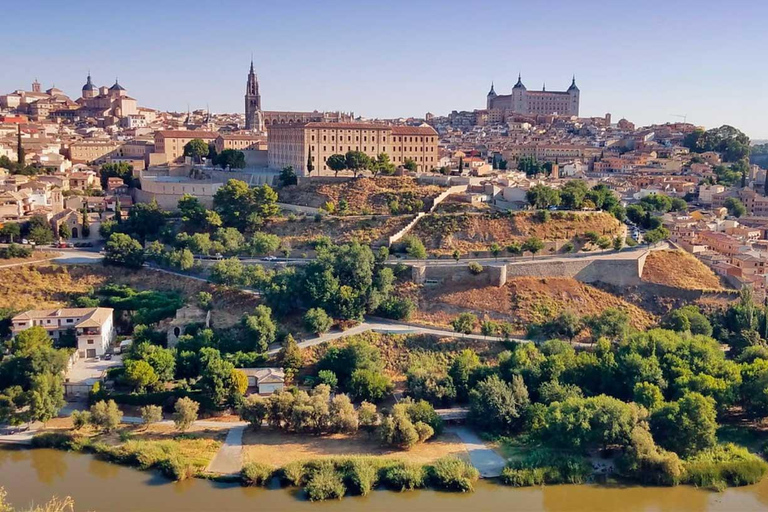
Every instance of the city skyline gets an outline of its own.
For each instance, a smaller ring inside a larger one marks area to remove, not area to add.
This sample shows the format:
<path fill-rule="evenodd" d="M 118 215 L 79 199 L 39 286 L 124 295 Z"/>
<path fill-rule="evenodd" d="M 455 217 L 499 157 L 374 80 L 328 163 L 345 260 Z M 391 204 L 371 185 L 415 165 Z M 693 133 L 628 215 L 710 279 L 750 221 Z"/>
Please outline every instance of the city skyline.
<path fill-rule="evenodd" d="M 768 139 L 768 129 L 754 113 L 768 110 L 768 71 L 749 64 L 760 61 L 758 49 L 768 44 L 768 38 L 760 25 L 768 13 L 768 7 L 755 1 L 726 6 L 710 1 L 692 3 L 686 0 L 672 5 L 653 1 L 631 9 L 592 2 L 554 2 L 545 8 L 526 3 L 480 2 L 471 6 L 456 2 L 405 4 L 389 3 L 386 10 L 362 5 L 352 11 L 347 2 L 334 2 L 293 12 L 281 5 L 244 6 L 235 2 L 220 2 L 217 10 L 193 8 L 205 4 L 166 2 L 159 6 L 146 2 L 103 8 L 80 2 L 53 18 L 42 15 L 54 4 L 43 2 L 27 6 L 9 5 L 8 19 L 21 16 L 37 20 L 38 30 L 33 38 L 18 24 L 9 25 L 0 38 L 16 50 L 5 58 L 0 93 L 28 87 L 36 77 L 47 88 L 54 84 L 75 98 L 90 71 L 95 84 L 111 85 L 116 77 L 145 107 L 179 111 L 207 107 L 216 112 L 243 112 L 244 78 L 253 55 L 264 110 L 347 110 L 369 118 L 422 117 L 428 111 L 441 116 L 453 110 L 479 110 L 492 81 L 498 94 L 509 94 L 520 72 L 528 89 L 566 90 L 574 73 L 582 92 L 580 115 L 624 117 L 640 125 L 686 120 L 709 127 L 730 123 L 755 139 Z M 91 27 L 62 36 L 61 25 Z M 723 19 L 737 19 L 739 23 L 723 24 Z M 126 30 L 113 23 L 120 19 Z"/>

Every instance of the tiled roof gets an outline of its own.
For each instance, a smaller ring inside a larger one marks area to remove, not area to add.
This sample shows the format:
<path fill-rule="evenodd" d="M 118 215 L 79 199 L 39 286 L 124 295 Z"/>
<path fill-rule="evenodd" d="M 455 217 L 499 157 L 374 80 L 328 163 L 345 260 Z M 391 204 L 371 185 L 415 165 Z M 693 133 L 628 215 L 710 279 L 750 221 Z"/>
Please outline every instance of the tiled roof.
<path fill-rule="evenodd" d="M 52 318 L 81 318 L 80 322 L 74 327 L 100 327 L 113 313 L 113 308 L 99 308 L 64 308 L 41 310 L 30 310 L 13 317 L 12 322 L 27 320 L 36 320 Z"/>
<path fill-rule="evenodd" d="M 162 130 L 155 133 L 164 137 L 169 138 L 186 138 L 215 139 L 218 135 L 217 133 L 208 131 L 184 130 Z"/>
<path fill-rule="evenodd" d="M 409 126 L 393 126 L 392 129 L 392 135 L 437 135 L 437 133 L 432 127 L 424 126 L 415 127 Z"/>

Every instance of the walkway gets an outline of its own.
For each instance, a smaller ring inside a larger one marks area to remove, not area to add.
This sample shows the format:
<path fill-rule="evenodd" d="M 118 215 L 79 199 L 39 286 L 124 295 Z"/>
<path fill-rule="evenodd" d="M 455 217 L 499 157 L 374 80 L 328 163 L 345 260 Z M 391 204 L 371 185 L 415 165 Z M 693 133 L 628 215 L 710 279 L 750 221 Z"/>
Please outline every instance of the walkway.
<path fill-rule="evenodd" d="M 505 338 L 475 334 L 464 335 L 454 331 L 438 329 L 376 318 L 369 318 L 356 326 L 346 330 L 327 333 L 298 343 L 299 348 L 306 348 L 341 338 L 363 333 L 369 331 L 386 334 L 425 334 L 483 341 L 504 341 Z M 270 349 L 266 354 L 271 355 L 277 354 L 282 346 L 277 345 Z M 521 343 L 530 343 L 530 340 L 513 338 L 509 340 Z"/>
<path fill-rule="evenodd" d="M 243 436 L 246 426 L 242 425 L 230 429 L 224 442 L 210 463 L 206 471 L 225 475 L 234 475 L 239 474 L 243 463 Z"/>
<path fill-rule="evenodd" d="M 455 426 L 445 429 L 449 432 L 456 434 L 464 444 L 468 452 L 472 465 L 478 469 L 482 478 L 494 478 L 500 476 L 502 471 L 506 464 L 506 460 L 493 450 L 485 445 L 483 441 L 472 431 L 466 427 Z"/>

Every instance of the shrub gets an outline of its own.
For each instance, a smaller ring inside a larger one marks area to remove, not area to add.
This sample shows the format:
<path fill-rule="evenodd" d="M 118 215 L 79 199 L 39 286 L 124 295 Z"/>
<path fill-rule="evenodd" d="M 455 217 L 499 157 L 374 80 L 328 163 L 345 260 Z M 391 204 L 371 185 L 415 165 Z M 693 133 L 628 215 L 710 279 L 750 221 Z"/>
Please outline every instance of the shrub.
<path fill-rule="evenodd" d="M 483 266 L 480 264 L 476 262 L 470 262 L 468 265 L 468 269 L 470 273 L 474 275 L 478 275 L 483 272 Z"/>
<path fill-rule="evenodd" d="M 244 485 L 253 486 L 266 486 L 271 479 L 274 473 L 274 468 L 265 464 L 254 462 L 248 462 L 242 467 L 240 475 Z"/>
<path fill-rule="evenodd" d="M 319 335 L 328 331 L 331 327 L 333 323 L 333 319 L 327 315 L 324 309 L 320 308 L 311 308 L 304 316 L 304 325 L 309 331 Z"/>
<path fill-rule="evenodd" d="M 392 489 L 401 491 L 418 489 L 423 487 L 425 482 L 425 473 L 424 469 L 421 465 L 403 462 L 399 462 L 384 469 L 382 477 L 383 484 Z"/>
<path fill-rule="evenodd" d="M 115 401 L 113 400 L 106 401 L 102 400 L 94 404 L 90 409 L 91 423 L 107 432 L 114 430 L 121 422 L 123 414 L 119 409 Z"/>
<path fill-rule="evenodd" d="M 564 253 L 571 253 L 574 251 L 575 247 L 573 243 L 572 242 L 568 242 L 562 246 L 561 251 Z"/>
<path fill-rule="evenodd" d="M 178 456 L 172 456 L 158 461 L 155 465 L 166 477 L 178 481 L 193 477 L 196 472 L 194 466 L 188 463 L 183 461 Z"/>
<path fill-rule="evenodd" d="M 287 483 L 294 486 L 301 486 L 306 480 L 307 476 L 307 469 L 304 462 L 300 461 L 296 461 L 286 464 L 281 470 L 283 480 Z"/>
<path fill-rule="evenodd" d="M 419 442 L 424 442 L 429 439 L 434 435 L 434 431 L 431 426 L 423 422 L 419 421 L 414 424 L 414 427 L 418 436 Z"/>
<path fill-rule="evenodd" d="M 379 471 L 377 463 L 370 459 L 355 458 L 347 462 L 345 469 L 347 486 L 350 492 L 364 496 L 370 493 L 376 485 L 379 479 Z"/>
<path fill-rule="evenodd" d="M 332 463 L 325 463 L 317 470 L 312 473 L 305 487 L 305 490 L 310 501 L 318 501 L 330 499 L 340 499 L 344 496 L 346 489 L 339 474 L 336 471 Z"/>
<path fill-rule="evenodd" d="M 162 407 L 155 405 L 147 405 L 140 408 L 143 424 L 147 425 L 158 422 L 162 420 Z"/>
<path fill-rule="evenodd" d="M 91 415 L 89 411 L 83 411 L 75 410 L 71 413 L 71 417 L 73 424 L 74 430 L 79 430 L 90 423 L 91 419 Z"/>
<path fill-rule="evenodd" d="M 501 481 L 507 485 L 519 487 L 546 484 L 577 483 L 583 483 L 592 475 L 592 468 L 585 458 L 572 455 L 554 453 L 547 450 L 540 450 L 529 453 L 524 459 L 508 463 L 502 472 Z"/>
<path fill-rule="evenodd" d="M 189 398 L 184 397 L 177 400 L 174 409 L 173 420 L 177 428 L 181 431 L 187 430 L 198 417 L 199 404 Z"/>
<path fill-rule="evenodd" d="M 728 486 L 741 486 L 753 484 L 759 482 L 768 470 L 768 463 L 751 453 L 747 449 L 729 443 L 724 445 L 719 445 L 701 452 L 694 457 L 685 461 L 685 482 L 701 487 L 707 487 L 720 490 Z"/>
<path fill-rule="evenodd" d="M 407 298 L 391 297 L 382 302 L 377 311 L 380 316 L 396 320 L 408 320 L 412 315 L 416 309 L 416 305 L 411 299 Z"/>
<path fill-rule="evenodd" d="M 429 475 L 432 485 L 440 489 L 464 492 L 473 492 L 473 483 L 477 481 L 479 477 L 479 471 L 468 463 L 455 457 L 449 456 L 437 460 L 430 468 Z"/>

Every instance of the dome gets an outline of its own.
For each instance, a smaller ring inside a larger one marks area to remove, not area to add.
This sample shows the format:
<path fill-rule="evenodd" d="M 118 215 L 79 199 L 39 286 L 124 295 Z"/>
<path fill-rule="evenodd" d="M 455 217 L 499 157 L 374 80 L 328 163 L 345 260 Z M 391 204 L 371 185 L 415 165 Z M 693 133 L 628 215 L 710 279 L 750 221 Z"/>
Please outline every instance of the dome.
<path fill-rule="evenodd" d="M 569 93 L 571 91 L 579 91 L 579 89 L 576 85 L 575 80 L 575 75 L 572 80 L 572 83 L 568 89 Z"/>
<path fill-rule="evenodd" d="M 109 91 L 125 91 L 125 87 L 124 89 L 118 82 L 116 78 L 116 81 L 114 85 L 110 87 Z"/>
<path fill-rule="evenodd" d="M 86 83 L 82 88 L 83 91 L 94 91 L 97 89 L 96 88 L 92 82 L 90 74 L 89 74 L 87 78 L 87 82 Z"/>
<path fill-rule="evenodd" d="M 513 89 L 526 89 L 521 80 L 521 76 L 519 73 L 517 82 L 514 86 Z"/>

